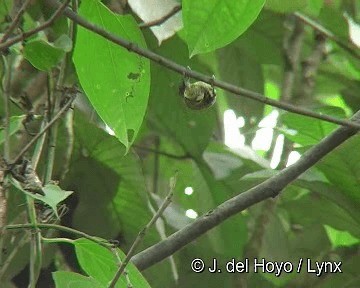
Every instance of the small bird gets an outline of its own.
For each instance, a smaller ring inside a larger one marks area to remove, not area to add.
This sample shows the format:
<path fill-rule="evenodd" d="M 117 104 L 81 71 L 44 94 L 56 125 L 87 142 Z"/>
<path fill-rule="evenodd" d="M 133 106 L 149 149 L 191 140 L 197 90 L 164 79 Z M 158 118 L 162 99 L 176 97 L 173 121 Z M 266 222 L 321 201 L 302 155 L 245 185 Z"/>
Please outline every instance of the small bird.
<path fill-rule="evenodd" d="M 22 188 L 26 191 L 35 194 L 39 194 L 45 196 L 45 194 L 43 190 L 43 185 L 32 166 L 30 161 L 26 159 L 22 159 L 22 160 L 14 165 L 11 170 L 11 174 L 15 179 L 19 181 Z"/>
<path fill-rule="evenodd" d="M 200 81 L 191 83 L 189 77 L 185 77 L 179 87 L 179 92 L 183 99 L 187 107 L 194 110 L 198 110 L 205 109 L 211 106 L 215 103 L 216 99 L 216 92 L 213 86 L 207 83 Z"/>

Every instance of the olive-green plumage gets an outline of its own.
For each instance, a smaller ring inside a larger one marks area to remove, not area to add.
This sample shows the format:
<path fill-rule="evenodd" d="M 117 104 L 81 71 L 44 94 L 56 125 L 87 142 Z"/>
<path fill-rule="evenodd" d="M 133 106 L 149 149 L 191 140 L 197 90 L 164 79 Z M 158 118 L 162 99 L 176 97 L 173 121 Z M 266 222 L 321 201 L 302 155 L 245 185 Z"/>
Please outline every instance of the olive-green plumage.
<path fill-rule="evenodd" d="M 185 103 L 190 109 L 197 110 L 205 109 L 211 106 L 215 103 L 216 99 L 216 93 L 214 87 L 204 82 L 200 81 L 193 83 L 184 80 L 182 84 L 179 89 L 179 90 L 183 97 Z"/>

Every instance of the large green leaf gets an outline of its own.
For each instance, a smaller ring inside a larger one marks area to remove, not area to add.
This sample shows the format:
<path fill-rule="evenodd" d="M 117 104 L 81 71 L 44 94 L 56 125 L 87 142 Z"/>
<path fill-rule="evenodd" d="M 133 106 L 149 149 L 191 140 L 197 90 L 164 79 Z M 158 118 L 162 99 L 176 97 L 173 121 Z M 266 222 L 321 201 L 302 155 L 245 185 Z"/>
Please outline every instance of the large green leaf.
<path fill-rule="evenodd" d="M 255 20 L 264 5 L 265 0 L 248 0 L 234 1 L 212 0 L 183 0 L 182 7 L 184 27 L 190 55 L 192 56 L 196 54 L 208 52 L 224 46 L 230 43 L 242 34 Z"/>
<path fill-rule="evenodd" d="M 139 160 L 132 152 L 124 156 L 124 146 L 114 137 L 102 130 L 86 122 L 80 117 L 76 117 L 75 132 L 77 136 L 77 142 L 75 148 L 75 152 L 67 181 L 69 187 L 76 192 L 80 201 L 74 212 L 73 225 L 81 230 L 105 238 L 115 238 L 120 232 L 127 244 L 131 243 L 139 232 L 152 217 L 147 205 L 147 194 Z M 155 233 L 150 231 L 148 240 L 154 241 Z"/>
<path fill-rule="evenodd" d="M 62 35 L 53 43 L 46 41 L 45 37 L 38 38 L 32 39 L 26 43 L 23 50 L 24 58 L 28 60 L 33 66 L 40 70 L 44 71 L 48 71 L 58 63 L 65 54 L 65 53 L 70 51 L 72 46 L 71 39 L 66 35 Z"/>
<path fill-rule="evenodd" d="M 349 140 L 343 144 L 322 160 L 317 166 L 325 175 L 330 182 L 336 187 L 340 190 L 350 199 L 359 205 L 360 205 L 360 196 L 359 192 L 360 178 L 360 149 L 356 149 L 360 144 L 360 137 L 354 137 Z"/>
<path fill-rule="evenodd" d="M 22 124 L 25 119 L 26 116 L 24 115 L 20 115 L 22 116 L 13 116 L 10 118 L 9 125 L 9 134 L 12 135 L 16 133 L 23 127 Z M 5 139 L 4 127 L 0 127 L 0 144 L 4 143 Z"/>
<path fill-rule="evenodd" d="M 284 130 L 286 137 L 290 140 L 303 146 L 311 146 L 316 144 L 326 136 L 330 134 L 337 127 L 336 124 L 331 123 L 320 120 L 307 117 L 300 115 L 290 113 L 286 113 L 281 116 L 281 120 L 284 125 L 291 130 Z M 328 106 L 317 110 L 318 112 L 340 118 L 345 118 L 344 110 L 338 107 L 334 107 Z"/>
<path fill-rule="evenodd" d="M 57 271 L 52 273 L 56 286 L 56 288 L 104 288 L 104 286 L 95 279 L 78 274 L 73 272 L 63 271 Z"/>
<path fill-rule="evenodd" d="M 125 259 L 125 254 L 119 249 L 114 250 L 114 254 L 108 249 L 93 242 L 86 239 L 79 239 L 74 242 L 78 262 L 83 270 L 90 276 L 97 280 L 105 287 L 107 287 L 114 276 L 119 266 L 120 261 Z M 133 287 L 144 288 L 150 288 L 150 286 L 142 275 L 132 263 L 129 263 L 126 268 L 127 270 L 127 275 Z M 128 287 L 124 274 L 117 283 L 115 287 L 119 288 L 123 287 L 124 288 Z"/>
<path fill-rule="evenodd" d="M 117 138 L 128 148 L 134 140 L 138 132 L 146 110 L 149 92 L 150 76 L 149 60 L 135 54 L 132 54 L 127 50 L 81 27 L 78 27 L 76 42 L 73 59 L 81 85 L 96 111 L 103 120 L 114 132 Z M 123 38 L 136 43 L 140 46 L 145 47 L 145 42 L 135 20 L 129 15 L 125 16 L 115 15 L 97 0 L 86 0 L 81 3 L 79 14 L 91 22 Z"/>
<path fill-rule="evenodd" d="M 284 13 L 293 12 L 302 8 L 305 8 L 308 4 L 309 0 L 294 0 L 290 1 L 276 0 L 268 0 L 266 1 L 266 5 L 265 7 L 270 9 L 274 11 Z"/>
<path fill-rule="evenodd" d="M 246 55 L 254 59 L 261 64 L 274 64 L 283 66 L 283 59 L 282 50 L 284 31 L 284 16 L 280 14 L 277 14 L 267 10 L 262 10 L 259 16 L 250 28 L 230 46 L 234 45 Z M 240 63 L 232 66 L 238 66 L 242 64 Z"/>

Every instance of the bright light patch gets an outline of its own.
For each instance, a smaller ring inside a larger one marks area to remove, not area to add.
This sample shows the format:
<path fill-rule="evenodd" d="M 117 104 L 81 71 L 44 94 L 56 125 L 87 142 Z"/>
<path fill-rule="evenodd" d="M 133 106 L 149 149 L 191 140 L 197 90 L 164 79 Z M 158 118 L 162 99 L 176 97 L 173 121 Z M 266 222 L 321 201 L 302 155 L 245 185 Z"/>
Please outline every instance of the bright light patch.
<path fill-rule="evenodd" d="M 115 132 L 107 125 L 105 127 L 106 132 L 111 135 L 114 136 L 115 136 Z"/>
<path fill-rule="evenodd" d="M 188 218 L 195 219 L 198 217 L 198 213 L 192 209 L 188 209 L 185 213 L 185 214 Z"/>
<path fill-rule="evenodd" d="M 284 141 L 284 136 L 285 135 L 281 134 L 277 137 L 274 149 L 274 153 L 270 163 L 270 167 L 273 169 L 275 169 L 278 165 L 280 162 L 283 149 Z"/>
<path fill-rule="evenodd" d="M 231 148 L 239 148 L 244 146 L 245 138 L 244 136 L 240 134 L 239 128 L 244 126 L 245 122 L 244 118 L 242 117 L 237 118 L 235 113 L 233 110 L 229 109 L 224 112 L 224 121 L 225 141 L 225 145 Z"/>
<path fill-rule="evenodd" d="M 193 193 L 193 188 L 191 187 L 186 187 L 184 191 L 185 194 L 188 195 L 192 195 Z"/>
<path fill-rule="evenodd" d="M 348 22 L 349 28 L 349 35 L 351 40 L 356 46 L 360 47 L 360 25 L 355 22 L 349 15 L 345 15 Z"/>
<path fill-rule="evenodd" d="M 255 150 L 262 150 L 267 151 L 270 149 L 273 135 L 273 129 L 276 125 L 277 120 L 279 113 L 275 110 L 261 120 L 259 124 L 259 127 L 263 127 L 256 131 L 256 135 L 252 142 L 252 148 Z"/>
<path fill-rule="evenodd" d="M 291 165 L 298 161 L 300 159 L 301 155 L 301 154 L 296 151 L 292 151 L 289 155 L 288 160 L 286 166 L 286 167 Z"/>

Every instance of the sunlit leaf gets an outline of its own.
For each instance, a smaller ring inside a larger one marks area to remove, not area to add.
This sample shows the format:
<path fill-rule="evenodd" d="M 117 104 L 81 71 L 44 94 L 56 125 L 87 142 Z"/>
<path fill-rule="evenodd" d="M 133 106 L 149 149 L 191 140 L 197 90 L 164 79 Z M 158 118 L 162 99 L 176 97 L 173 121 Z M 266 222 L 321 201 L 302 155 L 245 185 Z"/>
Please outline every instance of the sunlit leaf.
<path fill-rule="evenodd" d="M 73 272 L 65 271 L 57 271 L 52 273 L 52 275 L 56 285 L 56 288 L 104 288 L 104 286 L 102 285 L 96 280 L 90 277 L 87 277 Z"/>
<path fill-rule="evenodd" d="M 266 0 L 248 0 L 236 1 L 210 0 L 184 0 L 182 3 L 183 20 L 190 56 L 201 53 L 209 52 L 229 44 L 242 34 L 254 21 L 260 12 Z"/>
<path fill-rule="evenodd" d="M 93 106 L 99 115 L 114 132 L 117 138 L 128 148 L 134 140 L 138 132 L 146 110 L 149 93 L 150 73 L 149 60 L 130 52 L 126 49 L 114 44 L 98 35 L 81 27 L 78 27 L 76 42 L 73 59 L 81 85 Z M 81 3 L 79 14 L 91 22 L 125 39 L 136 43 L 140 46 L 145 47 L 145 42 L 139 29 L 133 17 L 129 15 L 117 15 L 113 13 L 97 0 L 88 0 Z"/>
<path fill-rule="evenodd" d="M 77 258 L 82 269 L 90 276 L 94 278 L 106 287 L 110 283 L 119 267 L 120 259 L 124 259 L 125 257 L 124 253 L 119 249 L 113 252 L 106 248 L 86 239 L 79 239 L 74 242 Z M 142 275 L 132 263 L 129 263 L 126 268 L 127 270 L 127 274 L 133 287 L 145 288 L 150 288 L 150 286 Z M 124 288 L 128 287 L 124 274 L 117 283 L 115 287 L 120 288 Z"/>

